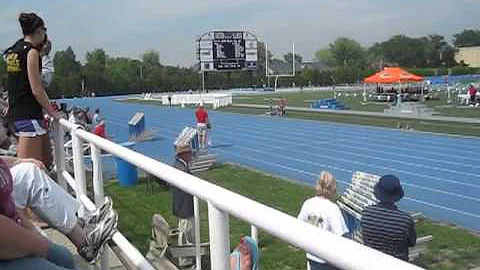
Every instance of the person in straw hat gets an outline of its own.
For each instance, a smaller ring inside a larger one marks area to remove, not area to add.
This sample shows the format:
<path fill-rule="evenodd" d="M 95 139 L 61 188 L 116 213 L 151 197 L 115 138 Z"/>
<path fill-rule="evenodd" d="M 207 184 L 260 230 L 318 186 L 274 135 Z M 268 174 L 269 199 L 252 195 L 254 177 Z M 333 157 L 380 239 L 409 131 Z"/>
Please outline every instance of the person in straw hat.
<path fill-rule="evenodd" d="M 347 234 L 349 232 L 341 212 L 338 206 L 333 201 L 336 195 L 336 181 L 334 177 L 330 172 L 322 171 L 316 185 L 316 196 L 305 201 L 297 218 L 320 228 L 328 231 L 334 234 L 342 236 Z M 323 269 L 337 269 L 322 259 L 314 256 L 314 255 L 307 253 L 307 259 L 311 270 Z"/>
<path fill-rule="evenodd" d="M 408 261 L 408 248 L 416 245 L 416 234 L 414 221 L 411 215 L 398 209 L 395 203 L 399 201 L 404 195 L 404 191 L 398 178 L 393 175 L 386 175 L 381 177 L 374 187 L 374 195 L 379 201 L 376 205 L 370 206 L 363 210 L 360 225 L 364 244 L 370 247 L 400 259 Z"/>
<path fill-rule="evenodd" d="M 179 237 L 179 245 L 194 243 L 194 207 L 193 196 L 174 186 L 170 186 L 173 198 L 172 203 L 173 213 L 178 219 L 178 227 L 181 234 Z M 193 156 L 189 138 L 186 136 L 175 140 L 175 158 L 173 167 L 186 173 L 190 173 L 190 163 L 192 162 Z M 182 265 L 193 264 L 193 260 L 187 259 L 181 261 Z"/>

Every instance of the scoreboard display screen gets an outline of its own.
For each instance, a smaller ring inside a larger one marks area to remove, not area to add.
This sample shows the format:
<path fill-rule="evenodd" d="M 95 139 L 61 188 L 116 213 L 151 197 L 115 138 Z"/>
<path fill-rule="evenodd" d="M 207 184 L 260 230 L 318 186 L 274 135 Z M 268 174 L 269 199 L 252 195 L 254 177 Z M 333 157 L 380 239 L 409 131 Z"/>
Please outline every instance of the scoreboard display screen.
<path fill-rule="evenodd" d="M 197 57 L 199 58 L 202 70 L 243 70 L 248 69 L 252 70 L 256 68 L 257 49 L 256 38 L 252 35 L 245 32 L 223 31 L 216 31 L 212 32 L 209 32 L 207 36 L 202 36 L 198 41 Z"/>
<path fill-rule="evenodd" d="M 214 64 L 215 68 L 220 70 L 225 69 L 241 69 L 245 67 L 245 40 L 241 39 L 219 39 L 213 41 L 213 54 Z"/>

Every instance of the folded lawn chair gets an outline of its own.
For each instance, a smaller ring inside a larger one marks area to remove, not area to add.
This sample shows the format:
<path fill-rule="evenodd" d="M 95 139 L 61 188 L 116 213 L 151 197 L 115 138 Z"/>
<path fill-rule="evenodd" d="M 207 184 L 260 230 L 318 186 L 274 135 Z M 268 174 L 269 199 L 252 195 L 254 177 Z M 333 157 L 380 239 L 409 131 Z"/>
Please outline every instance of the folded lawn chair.
<path fill-rule="evenodd" d="M 154 214 L 152 220 L 152 238 L 150 244 L 150 248 L 146 258 L 155 263 L 155 261 L 164 259 L 167 257 L 176 263 L 180 267 L 193 266 L 195 261 L 195 246 L 190 231 L 192 225 L 184 220 L 180 221 L 179 228 L 171 228 L 166 220 L 159 214 Z M 200 255 L 203 257 L 209 257 L 209 243 L 202 243 L 200 246 Z"/>

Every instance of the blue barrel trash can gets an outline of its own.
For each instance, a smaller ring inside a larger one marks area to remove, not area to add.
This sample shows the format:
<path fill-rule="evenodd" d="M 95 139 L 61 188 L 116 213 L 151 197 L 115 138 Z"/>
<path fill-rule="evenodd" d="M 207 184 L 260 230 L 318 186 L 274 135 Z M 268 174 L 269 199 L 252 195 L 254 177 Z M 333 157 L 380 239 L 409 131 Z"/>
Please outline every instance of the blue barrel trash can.
<path fill-rule="evenodd" d="M 128 187 L 133 186 L 138 182 L 138 172 L 136 166 L 135 166 L 124 160 L 118 157 L 116 157 L 117 175 L 119 182 L 120 186 L 124 187 Z M 134 149 L 135 143 L 133 142 L 124 142 L 119 144 L 130 149 Z"/>

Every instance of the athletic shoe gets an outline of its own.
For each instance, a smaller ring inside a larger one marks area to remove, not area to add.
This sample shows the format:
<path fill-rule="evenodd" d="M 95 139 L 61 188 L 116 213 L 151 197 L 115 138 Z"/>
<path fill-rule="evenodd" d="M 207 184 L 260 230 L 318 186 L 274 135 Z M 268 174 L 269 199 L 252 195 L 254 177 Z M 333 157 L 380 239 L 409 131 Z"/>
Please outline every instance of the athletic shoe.
<path fill-rule="evenodd" d="M 98 224 L 86 224 L 85 228 L 86 242 L 83 246 L 78 249 L 78 252 L 88 263 L 93 264 L 97 261 L 102 250 L 104 245 L 112 238 L 117 229 L 118 215 L 115 210 L 111 210 L 106 214 L 105 218 L 101 220 Z"/>
<path fill-rule="evenodd" d="M 113 208 L 113 202 L 111 198 L 112 197 L 106 196 L 104 200 L 104 201 L 103 205 L 98 208 L 93 212 L 89 214 L 89 216 L 85 219 L 80 218 L 78 219 L 80 227 L 84 227 L 90 224 L 90 225 L 98 223 L 105 218 L 105 217 Z"/>

